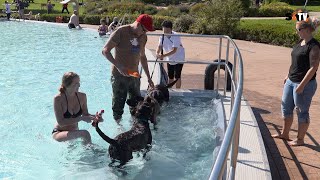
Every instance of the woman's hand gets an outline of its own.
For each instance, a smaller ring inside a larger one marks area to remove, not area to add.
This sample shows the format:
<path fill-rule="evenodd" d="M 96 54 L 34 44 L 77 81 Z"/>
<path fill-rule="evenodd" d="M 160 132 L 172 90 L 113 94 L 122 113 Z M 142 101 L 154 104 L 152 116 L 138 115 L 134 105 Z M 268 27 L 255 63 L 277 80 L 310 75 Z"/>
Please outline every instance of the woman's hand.
<path fill-rule="evenodd" d="M 303 92 L 304 88 L 304 86 L 303 86 L 300 84 L 299 84 L 295 91 L 296 91 L 297 94 L 301 94 Z"/>
<path fill-rule="evenodd" d="M 164 56 L 160 54 L 157 54 L 156 57 L 161 60 L 163 60 Z"/>
<path fill-rule="evenodd" d="M 288 79 L 288 76 L 286 76 L 284 80 L 284 84 L 285 84 L 287 79 Z"/>
<path fill-rule="evenodd" d="M 91 123 L 91 120 L 92 122 L 95 118 L 95 116 L 93 115 L 82 115 L 81 118 L 81 120 L 87 122 L 87 123 Z"/>

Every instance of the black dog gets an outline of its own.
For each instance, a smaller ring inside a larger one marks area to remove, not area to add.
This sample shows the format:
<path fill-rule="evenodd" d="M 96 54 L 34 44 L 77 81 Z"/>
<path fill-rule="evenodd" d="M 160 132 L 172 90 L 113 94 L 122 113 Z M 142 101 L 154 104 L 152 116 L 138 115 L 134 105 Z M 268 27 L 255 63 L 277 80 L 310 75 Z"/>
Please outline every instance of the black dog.
<path fill-rule="evenodd" d="M 152 98 L 156 99 L 160 106 L 164 103 L 162 102 L 168 102 L 169 100 L 169 92 L 168 88 L 170 88 L 176 83 L 178 79 L 176 79 L 176 80 L 166 85 L 161 84 L 157 85 L 153 88 L 148 89 L 147 94 L 149 96 L 154 97 Z"/>
<path fill-rule="evenodd" d="M 165 100 L 165 102 L 168 102 L 169 100 L 169 92 L 168 88 L 170 88 L 178 81 L 176 80 L 166 85 L 162 85 L 162 84 L 157 85 L 153 88 L 149 88 L 147 92 L 147 96 L 149 96 L 153 98 L 158 102 L 157 106 L 161 106 Z M 144 100 L 145 99 L 141 96 L 138 96 L 127 100 L 126 102 L 130 107 L 130 112 L 133 117 L 136 111 L 137 104 Z M 156 124 L 156 122 L 153 123 Z M 159 112 L 160 114 L 160 109 Z"/>
<path fill-rule="evenodd" d="M 100 129 L 98 125 L 99 122 L 96 122 L 95 126 L 98 133 L 104 140 L 110 144 L 108 151 L 113 163 L 117 160 L 121 161 L 120 162 L 120 166 L 124 165 L 124 164 L 134 157 L 131 156 L 133 152 L 145 150 L 148 151 L 151 146 L 152 140 L 152 136 L 149 125 L 149 120 L 153 123 L 155 122 L 156 114 L 158 113 L 156 100 L 151 97 L 147 97 L 137 105 L 137 107 L 134 118 L 134 122 L 132 128 L 128 131 L 120 134 L 113 139 L 105 135 Z"/>

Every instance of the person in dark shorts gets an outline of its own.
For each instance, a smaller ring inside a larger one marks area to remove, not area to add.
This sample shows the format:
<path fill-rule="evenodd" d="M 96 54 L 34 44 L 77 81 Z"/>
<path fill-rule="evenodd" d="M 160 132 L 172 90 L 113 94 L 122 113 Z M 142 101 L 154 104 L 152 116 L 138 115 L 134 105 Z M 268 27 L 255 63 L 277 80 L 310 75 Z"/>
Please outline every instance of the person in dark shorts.
<path fill-rule="evenodd" d="M 7 20 L 10 20 L 11 14 L 11 4 L 9 4 L 6 0 L 5 3 L 5 9 L 6 7 L 5 12 L 7 16 Z"/>
<path fill-rule="evenodd" d="M 176 88 L 181 88 L 181 74 L 183 66 L 183 63 L 185 59 L 185 51 L 183 45 L 182 45 L 180 36 L 170 36 L 164 35 L 166 36 L 161 36 L 159 39 L 159 44 L 156 52 L 157 54 L 157 58 L 161 59 L 161 61 L 164 57 L 167 61 L 173 61 L 168 63 L 167 64 L 168 73 L 169 79 L 169 83 L 173 82 L 175 78 L 176 79 L 178 80 L 176 84 Z M 162 24 L 163 32 L 165 34 L 177 34 L 176 32 L 172 31 L 172 29 L 173 25 L 171 21 L 164 20 Z M 165 53 L 161 53 L 162 49 L 163 49 Z"/>
<path fill-rule="evenodd" d="M 81 29 L 81 27 L 79 23 L 79 19 L 78 12 L 77 10 L 74 10 L 74 12 L 70 18 L 68 25 L 69 29 L 75 28 L 79 27 L 77 28 Z"/>
<path fill-rule="evenodd" d="M 145 54 L 145 47 L 147 40 L 146 32 L 150 31 L 154 31 L 153 22 L 152 17 L 146 14 L 143 14 L 138 17 L 134 23 L 128 25 L 124 25 L 117 28 L 111 35 L 104 47 L 102 53 L 112 64 L 112 71 L 111 80 L 113 93 L 112 102 L 113 118 L 118 122 L 120 122 L 123 113 L 123 109 L 128 95 L 128 99 L 133 99 L 137 97 L 137 96 L 141 96 L 140 91 L 140 77 L 135 77 L 130 75 L 130 72 L 138 72 L 138 66 L 140 62 L 143 69 L 148 80 L 149 84 L 153 89 L 154 85 L 151 79 L 149 71 L 147 62 L 147 58 Z M 116 49 L 114 55 L 110 53 L 112 49 Z M 130 107 L 131 110 L 134 107 Z"/>
<path fill-rule="evenodd" d="M 283 128 L 281 133 L 272 135 L 273 138 L 280 138 L 289 141 L 288 145 L 295 146 L 304 145 L 304 138 L 309 126 L 310 122 L 309 110 L 312 100 L 317 88 L 316 76 L 316 72 L 319 66 L 320 46 L 319 42 L 312 36 L 319 24 L 319 20 L 310 18 L 308 21 L 298 21 L 296 24 L 296 30 L 301 40 L 293 48 L 291 55 L 291 64 L 288 75 L 284 78 L 284 86 L 281 107 L 283 119 Z M 293 112 L 296 111 L 298 118 L 298 131 L 297 138 L 291 141 L 289 137 L 289 133 L 293 122 Z"/>
<path fill-rule="evenodd" d="M 66 3 L 62 5 L 63 7 L 61 13 L 65 13 L 64 12 L 65 9 L 69 15 L 68 7 L 68 3 Z"/>

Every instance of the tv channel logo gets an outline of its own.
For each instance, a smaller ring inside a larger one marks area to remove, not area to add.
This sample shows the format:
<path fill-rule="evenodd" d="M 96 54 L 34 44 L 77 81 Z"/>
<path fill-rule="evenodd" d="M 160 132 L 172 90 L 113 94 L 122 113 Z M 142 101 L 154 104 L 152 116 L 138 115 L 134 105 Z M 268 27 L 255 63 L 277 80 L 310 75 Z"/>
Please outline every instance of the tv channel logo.
<path fill-rule="evenodd" d="M 292 13 L 287 13 L 286 16 L 286 20 L 291 20 L 304 21 L 308 21 L 309 16 L 308 12 L 300 10 L 291 14 Z"/>

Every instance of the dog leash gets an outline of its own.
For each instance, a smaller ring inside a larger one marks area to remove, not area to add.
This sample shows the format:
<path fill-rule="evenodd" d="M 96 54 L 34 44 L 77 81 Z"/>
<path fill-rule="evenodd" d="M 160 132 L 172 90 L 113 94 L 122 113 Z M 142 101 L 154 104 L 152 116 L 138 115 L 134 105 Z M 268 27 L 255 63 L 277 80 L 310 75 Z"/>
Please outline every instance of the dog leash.
<path fill-rule="evenodd" d="M 151 75 L 151 79 L 152 79 L 155 68 L 157 62 L 159 58 L 157 57 L 154 64 L 153 70 Z M 163 44 L 164 38 L 164 34 L 162 34 L 162 38 L 161 45 L 162 49 L 161 47 L 161 53 L 163 56 Z"/>
<path fill-rule="evenodd" d="M 161 72 L 161 78 L 163 78 L 165 82 L 165 84 L 168 84 L 168 80 L 167 75 L 165 69 L 164 71 L 163 63 L 159 63 L 160 68 Z M 161 51 L 161 55 L 163 55 L 163 46 L 164 38 L 164 34 L 162 34 L 162 37 L 161 48 L 162 46 Z"/>
<path fill-rule="evenodd" d="M 166 85 L 168 83 L 168 79 L 166 75 L 166 71 L 164 70 L 163 63 L 159 63 L 160 68 L 161 72 L 161 79 L 163 78 L 165 82 Z M 161 47 L 161 55 L 163 55 L 163 46 L 164 38 L 164 34 L 162 34 Z M 155 60 L 153 71 L 152 72 L 151 77 L 152 79 L 153 75 L 155 68 L 157 62 L 159 58 L 156 58 L 156 62 Z"/>

